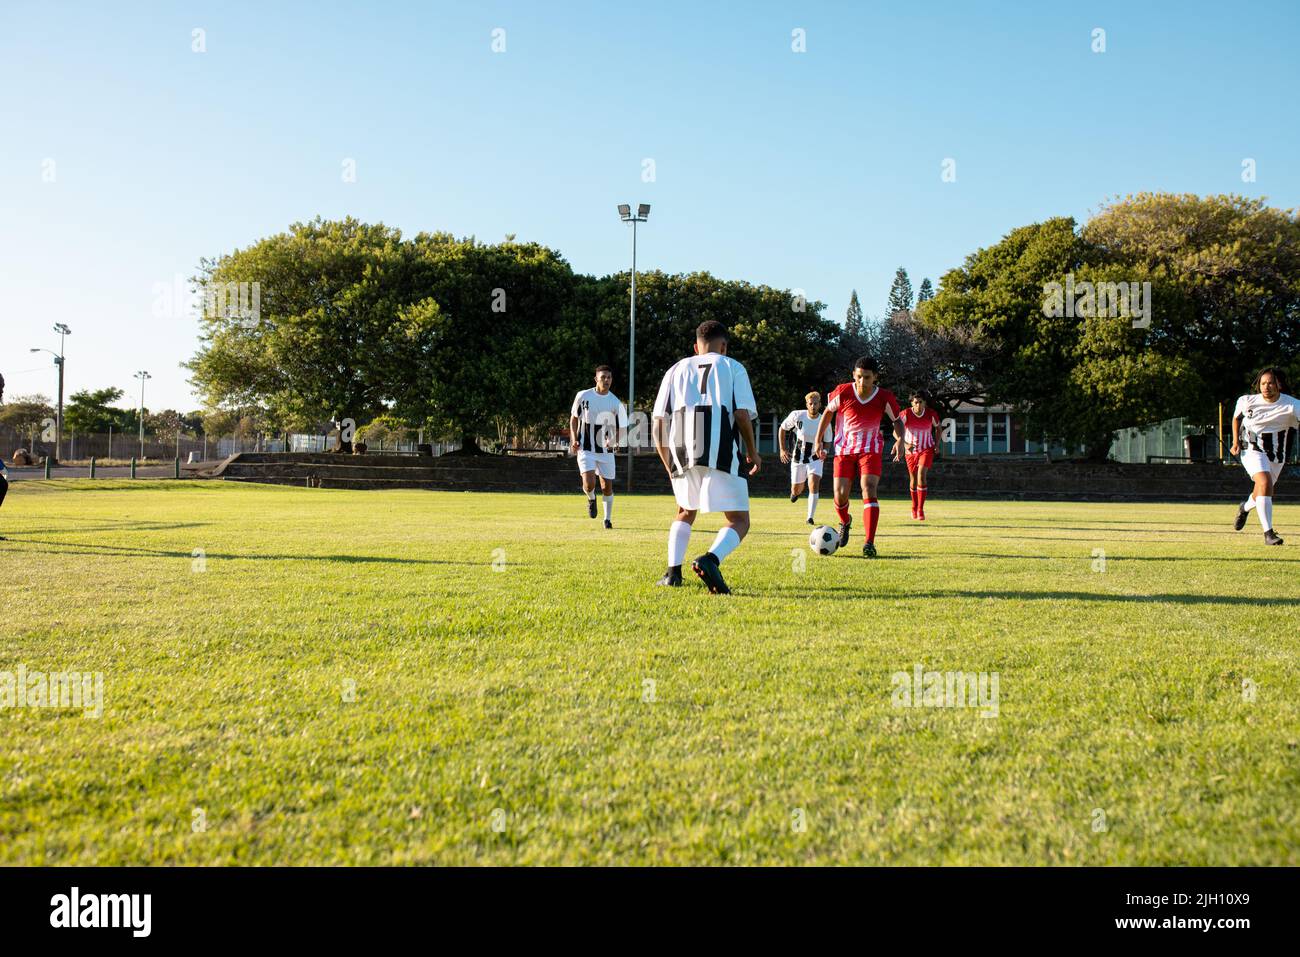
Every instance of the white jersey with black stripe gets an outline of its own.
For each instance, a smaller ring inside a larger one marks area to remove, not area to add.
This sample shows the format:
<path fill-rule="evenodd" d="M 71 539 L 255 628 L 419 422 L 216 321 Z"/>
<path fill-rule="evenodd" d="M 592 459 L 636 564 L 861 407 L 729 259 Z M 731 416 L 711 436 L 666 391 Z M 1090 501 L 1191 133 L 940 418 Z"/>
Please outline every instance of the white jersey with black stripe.
<path fill-rule="evenodd" d="M 752 420 L 757 417 L 757 409 L 748 374 L 741 363 L 719 353 L 688 356 L 674 364 L 665 374 L 657 395 L 653 413 L 656 420 L 665 419 L 669 446 L 675 473 L 699 465 L 740 476 L 744 450 L 735 419 L 737 410 L 747 410 Z"/>
<path fill-rule="evenodd" d="M 782 422 L 780 427 L 782 431 L 794 432 L 794 440 L 790 459 L 795 463 L 808 464 L 815 458 L 815 438 L 821 416 L 811 416 L 806 409 L 795 409 Z M 824 441 L 834 442 L 834 429 L 832 424 L 824 437 Z"/>
<path fill-rule="evenodd" d="M 616 449 L 625 438 L 627 426 L 627 409 L 611 391 L 601 395 L 594 387 L 577 392 L 572 406 L 571 415 L 578 419 L 578 430 L 579 446 L 581 451 L 600 453 Z"/>
<path fill-rule="evenodd" d="M 1233 417 L 1241 417 L 1241 444 L 1245 447 L 1261 452 L 1271 461 L 1284 462 L 1286 458 L 1288 432 L 1300 425 L 1300 401 L 1287 394 L 1280 394 L 1276 402 L 1267 402 L 1260 393 L 1242 395 L 1237 402 Z"/>

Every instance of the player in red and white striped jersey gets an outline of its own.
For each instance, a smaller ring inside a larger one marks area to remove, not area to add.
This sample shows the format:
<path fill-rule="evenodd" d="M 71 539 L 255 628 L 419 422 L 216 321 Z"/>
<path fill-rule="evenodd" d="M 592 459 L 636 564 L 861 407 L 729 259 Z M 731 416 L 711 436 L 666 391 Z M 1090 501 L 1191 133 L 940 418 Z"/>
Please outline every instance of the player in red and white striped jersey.
<path fill-rule="evenodd" d="M 855 364 L 852 382 L 840 385 L 831 392 L 826 409 L 822 415 L 814 442 L 815 454 L 822 458 L 826 455 L 823 439 L 833 418 L 835 422 L 834 493 L 835 508 L 840 520 L 840 549 L 847 545 L 852 518 L 848 509 L 851 485 L 854 479 L 860 477 L 866 532 L 863 554 L 867 557 L 877 557 L 874 541 L 879 515 L 877 489 L 882 469 L 883 441 L 880 425 L 886 416 L 892 422 L 895 439 L 893 459 L 900 462 L 903 445 L 903 427 L 899 417 L 899 404 L 893 393 L 877 386 L 878 366 L 872 358 L 863 356 Z"/>
<path fill-rule="evenodd" d="M 909 483 L 912 501 L 912 519 L 925 521 L 924 508 L 927 490 L 927 474 L 933 463 L 936 444 L 936 431 L 940 425 L 940 417 L 930 406 L 928 394 L 921 389 L 911 393 L 909 407 L 903 410 L 899 416 L 904 428 L 906 454 L 905 459 L 909 474 Z"/>

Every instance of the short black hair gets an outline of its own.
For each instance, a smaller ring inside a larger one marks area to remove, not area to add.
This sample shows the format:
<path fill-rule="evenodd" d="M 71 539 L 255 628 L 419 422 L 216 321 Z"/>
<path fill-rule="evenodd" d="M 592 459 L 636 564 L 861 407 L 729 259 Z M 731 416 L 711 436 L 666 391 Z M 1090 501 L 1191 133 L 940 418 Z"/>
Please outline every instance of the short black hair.
<path fill-rule="evenodd" d="M 1272 374 L 1277 382 L 1279 387 L 1279 392 L 1288 392 L 1288 385 L 1285 373 L 1279 368 L 1272 366 L 1268 366 L 1261 369 L 1256 376 L 1253 383 L 1253 390 L 1259 393 L 1262 379 L 1266 374 Z"/>
<path fill-rule="evenodd" d="M 601 364 L 596 367 L 594 371 L 597 375 L 603 372 L 608 372 L 612 375 L 612 370 L 610 366 L 605 364 Z"/>
<path fill-rule="evenodd" d="M 929 393 L 923 389 L 918 389 L 911 392 L 908 400 L 919 398 L 927 405 L 931 405 L 931 399 Z"/>
<path fill-rule="evenodd" d="M 696 330 L 696 340 L 703 342 L 710 342 L 720 339 L 729 342 L 729 332 L 724 324 L 716 320 L 707 320 L 699 324 Z"/>
<path fill-rule="evenodd" d="M 855 361 L 854 369 L 860 369 L 878 374 L 879 370 L 877 362 L 871 356 L 861 356 Z"/>

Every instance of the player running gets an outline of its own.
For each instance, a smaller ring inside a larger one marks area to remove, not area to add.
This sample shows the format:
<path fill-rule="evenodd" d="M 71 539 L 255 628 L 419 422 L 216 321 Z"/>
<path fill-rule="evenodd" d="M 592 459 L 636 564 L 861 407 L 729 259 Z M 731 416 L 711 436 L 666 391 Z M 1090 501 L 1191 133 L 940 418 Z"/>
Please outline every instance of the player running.
<path fill-rule="evenodd" d="M 925 521 L 924 509 L 927 489 L 927 474 L 933 464 L 937 431 L 941 423 L 937 412 L 929 407 L 929 396 L 923 389 L 911 392 L 909 408 L 903 409 L 900 416 L 905 434 L 906 461 L 912 502 L 912 516 L 914 520 Z"/>
<path fill-rule="evenodd" d="M 681 569 L 697 511 L 723 512 L 726 520 L 708 551 L 694 560 L 691 567 L 713 594 L 730 594 L 719 566 L 747 534 L 750 524 L 747 476 L 741 473 L 742 443 L 749 476 L 757 474 L 761 466 L 752 424 L 758 410 L 744 365 L 726 356 L 729 334 L 723 323 L 708 319 L 697 328 L 693 355 L 676 362 L 664 376 L 653 408 L 653 431 L 655 447 L 671 481 L 678 508 L 668 536 L 668 567 L 658 586 L 681 586 Z"/>
<path fill-rule="evenodd" d="M 1234 410 L 1231 454 L 1240 456 L 1240 462 L 1254 481 L 1254 488 L 1249 498 L 1239 508 L 1233 527 L 1239 532 L 1246 524 L 1250 510 L 1256 510 L 1264 533 L 1264 542 L 1268 545 L 1283 545 L 1283 540 L 1272 527 L 1272 492 L 1285 463 L 1289 430 L 1300 426 L 1300 401 L 1284 392 L 1286 383 L 1282 371 L 1268 366 L 1258 374 L 1254 383 L 1254 393 L 1240 396 Z"/>
<path fill-rule="evenodd" d="M 903 444 L 903 426 L 899 416 L 899 404 L 893 393 L 878 386 L 878 367 L 874 359 L 865 356 L 858 359 L 853 370 L 853 381 L 836 387 L 830 394 L 826 409 L 822 414 L 814 440 L 815 454 L 822 458 L 826 455 L 823 439 L 831 422 L 835 419 L 834 496 L 836 511 L 840 521 L 840 548 L 847 546 L 851 524 L 848 510 L 852 480 L 860 475 L 866 533 L 863 555 L 870 558 L 878 557 L 874 542 L 879 516 L 877 489 L 882 469 L 883 441 L 880 429 L 882 419 L 886 416 L 891 420 L 895 439 L 893 461 L 900 461 Z"/>
<path fill-rule="evenodd" d="M 778 435 L 781 463 L 791 465 L 791 503 L 795 502 L 803 491 L 806 483 L 809 490 L 807 524 L 813 525 L 823 471 L 823 460 L 815 456 L 813 442 L 821 412 L 821 394 L 813 390 L 805 396 L 806 408 L 793 410 L 782 423 Z M 786 446 L 786 432 L 793 434 L 792 449 L 788 452 Z M 828 441 L 833 441 L 833 434 L 828 437 Z"/>
<path fill-rule="evenodd" d="M 616 475 L 614 450 L 627 429 L 627 409 L 612 392 L 612 371 L 608 365 L 599 365 L 595 371 L 595 387 L 580 391 L 575 395 L 570 418 L 570 451 L 576 453 L 583 489 L 587 496 L 589 518 L 596 518 L 596 489 L 598 476 L 603 498 L 604 528 L 612 529 L 613 483 Z"/>

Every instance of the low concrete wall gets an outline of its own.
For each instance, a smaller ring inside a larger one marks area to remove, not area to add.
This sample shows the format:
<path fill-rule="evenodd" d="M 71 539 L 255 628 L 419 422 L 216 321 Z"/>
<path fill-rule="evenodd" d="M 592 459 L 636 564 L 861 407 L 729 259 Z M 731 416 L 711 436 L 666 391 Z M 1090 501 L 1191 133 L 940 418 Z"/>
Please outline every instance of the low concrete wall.
<path fill-rule="evenodd" d="M 240 453 L 214 472 L 213 478 L 311 487 L 367 489 L 414 488 L 516 492 L 576 493 L 580 488 L 575 458 L 449 455 L 433 458 L 386 455 L 353 456 L 324 453 Z M 1139 465 L 953 460 L 937 461 L 928 482 L 937 497 L 1080 501 L 1236 501 L 1249 494 L 1249 480 L 1240 466 L 1198 463 Z M 657 458 L 653 455 L 636 457 L 632 492 L 667 494 L 670 486 Z M 765 458 L 763 471 L 750 482 L 753 495 L 788 495 L 789 470 L 774 456 Z M 886 461 L 880 487 L 883 497 L 907 497 L 907 472 L 902 465 Z M 1278 501 L 1300 501 L 1300 466 L 1289 466 L 1278 483 Z M 616 491 L 627 493 L 627 456 L 618 457 Z"/>

